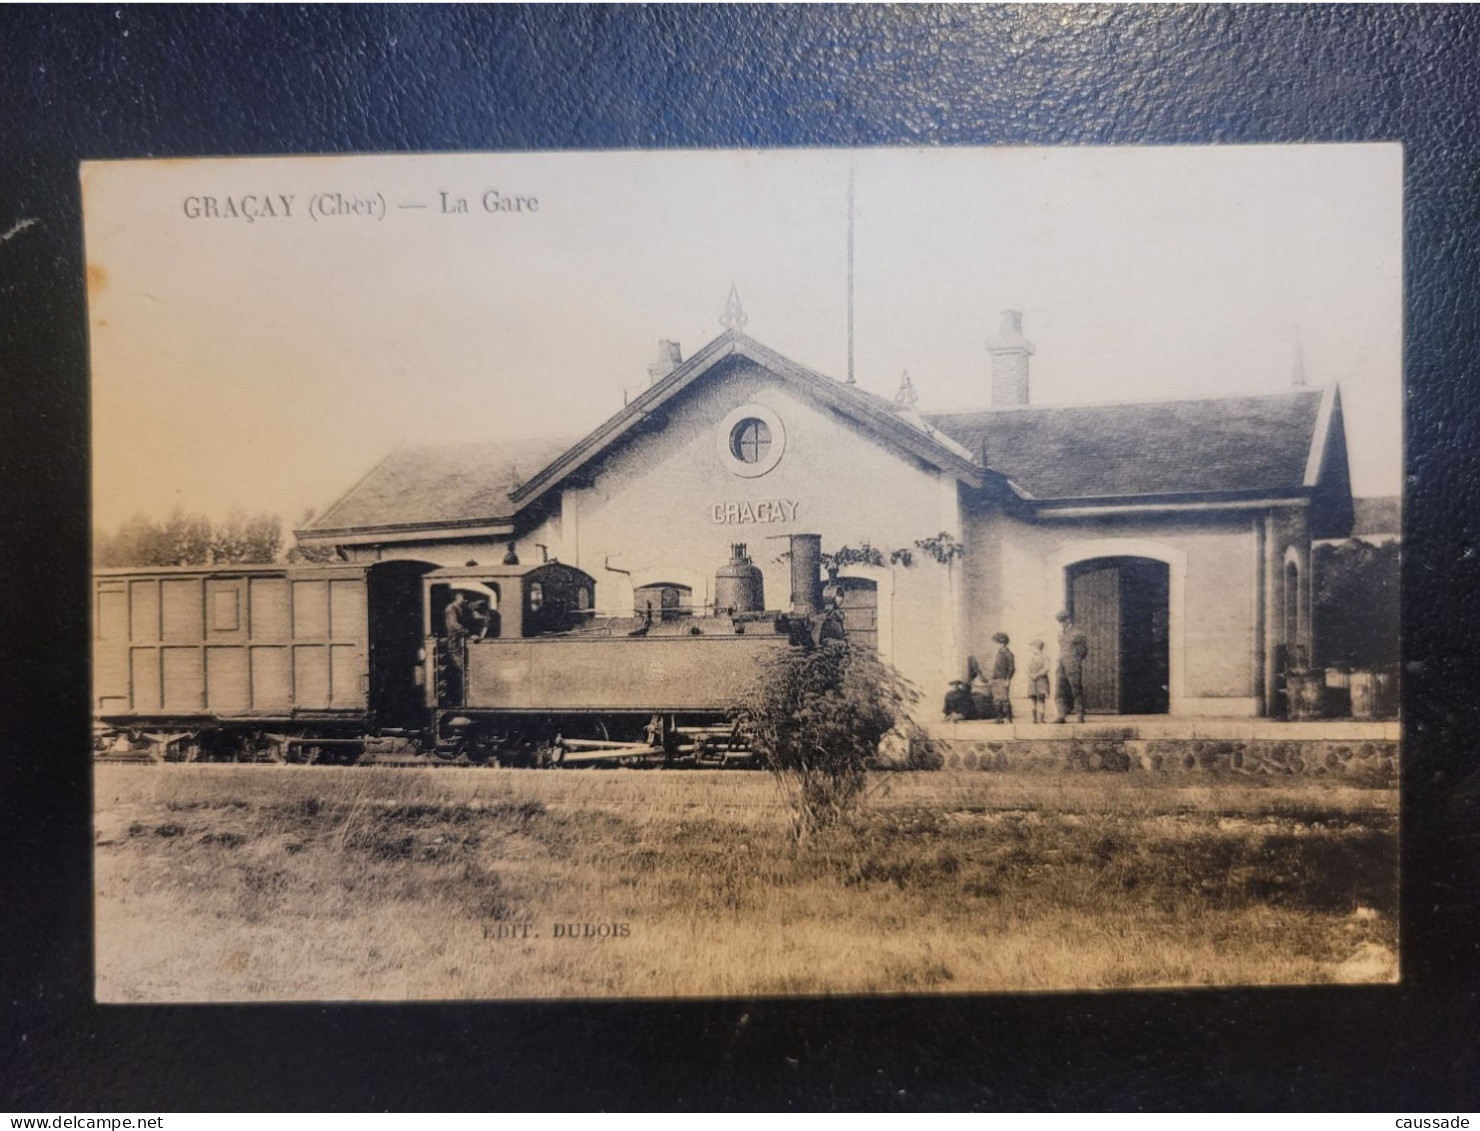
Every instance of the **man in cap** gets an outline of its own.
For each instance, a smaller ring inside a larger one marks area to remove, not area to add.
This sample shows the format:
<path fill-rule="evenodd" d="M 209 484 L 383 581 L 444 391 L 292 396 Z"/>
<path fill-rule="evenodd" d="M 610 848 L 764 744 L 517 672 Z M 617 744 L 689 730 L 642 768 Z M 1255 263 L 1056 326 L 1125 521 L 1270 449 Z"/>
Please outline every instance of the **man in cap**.
<path fill-rule="evenodd" d="M 1084 662 L 1089 652 L 1086 634 L 1074 625 L 1069 611 L 1061 611 L 1055 616 L 1060 626 L 1058 641 L 1058 663 L 1056 677 L 1056 699 L 1058 707 L 1057 723 L 1065 723 L 1071 710 L 1077 712 L 1077 722 L 1085 722 L 1084 683 Z"/>
<path fill-rule="evenodd" d="M 995 656 L 989 683 L 994 711 L 998 724 L 1013 722 L 1011 700 L 1011 682 L 1015 673 L 1015 658 L 1009 647 L 1009 637 L 1004 633 L 999 631 L 992 636 L 992 640 L 1000 646 Z"/>
<path fill-rule="evenodd" d="M 466 644 L 471 633 L 472 615 L 465 590 L 455 589 L 443 612 L 444 629 L 442 643 L 444 663 L 442 667 L 442 683 L 440 700 L 443 705 L 458 705 L 462 703 L 465 686 L 466 660 Z"/>

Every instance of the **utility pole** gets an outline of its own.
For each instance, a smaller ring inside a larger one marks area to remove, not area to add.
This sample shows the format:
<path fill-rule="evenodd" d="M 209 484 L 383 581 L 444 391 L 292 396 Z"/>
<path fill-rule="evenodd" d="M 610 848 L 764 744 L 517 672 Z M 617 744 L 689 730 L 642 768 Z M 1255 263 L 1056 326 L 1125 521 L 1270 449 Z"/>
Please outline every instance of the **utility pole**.
<path fill-rule="evenodd" d="M 854 170 L 850 167 L 848 177 L 847 208 L 847 376 L 846 383 L 851 386 L 855 384 L 854 360 Z"/>

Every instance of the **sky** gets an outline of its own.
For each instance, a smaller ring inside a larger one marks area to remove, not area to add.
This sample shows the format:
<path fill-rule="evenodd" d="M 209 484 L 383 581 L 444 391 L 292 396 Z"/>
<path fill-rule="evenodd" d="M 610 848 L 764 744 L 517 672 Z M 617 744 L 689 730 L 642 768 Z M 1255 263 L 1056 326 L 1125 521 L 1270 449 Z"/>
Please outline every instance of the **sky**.
<path fill-rule="evenodd" d="M 660 338 L 680 341 L 685 358 L 715 336 L 732 283 L 744 303 L 749 335 L 803 364 L 840 379 L 847 374 L 848 181 L 854 179 L 855 376 L 860 387 L 892 396 L 907 369 L 925 413 L 986 406 L 989 339 L 1007 308 L 1022 311 L 1034 403 L 1073 403 L 1273 392 L 1289 387 L 1298 347 L 1310 385 L 1340 382 L 1356 495 L 1399 494 L 1402 474 L 1402 150 L 1396 145 L 1243 147 L 626 152 L 181 160 L 89 163 L 82 168 L 93 389 L 94 524 L 110 528 L 139 511 L 162 518 L 177 506 L 220 518 L 233 506 L 278 513 L 291 528 L 308 508 L 325 509 L 395 445 L 584 434 L 644 387 Z"/>

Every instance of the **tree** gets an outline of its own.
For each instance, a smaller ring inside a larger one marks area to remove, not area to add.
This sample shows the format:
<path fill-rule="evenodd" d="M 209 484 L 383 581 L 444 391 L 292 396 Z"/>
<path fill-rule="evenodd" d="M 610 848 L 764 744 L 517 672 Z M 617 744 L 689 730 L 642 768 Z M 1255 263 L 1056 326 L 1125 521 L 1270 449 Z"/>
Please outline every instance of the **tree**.
<path fill-rule="evenodd" d="M 135 515 L 121 524 L 115 532 L 99 531 L 94 540 L 94 559 L 98 566 L 166 566 L 210 563 L 212 528 L 209 518 L 176 508 L 163 523 L 141 513 Z"/>
<path fill-rule="evenodd" d="M 303 545 L 296 540 L 287 553 L 287 560 L 291 562 L 324 563 L 343 560 L 343 556 L 338 546 L 325 546 Z M 315 517 L 316 511 L 310 507 L 303 514 L 297 525 L 298 529 L 306 528 Z"/>
<path fill-rule="evenodd" d="M 274 562 L 277 558 L 282 544 L 281 520 L 278 515 L 262 513 L 250 516 L 239 507 L 232 507 L 224 522 L 214 528 L 211 544 L 212 560 L 219 563 L 233 564 Z"/>
<path fill-rule="evenodd" d="M 1400 547 L 1397 541 L 1374 545 L 1355 539 L 1317 546 L 1314 563 L 1314 633 L 1318 666 L 1345 662 L 1361 668 L 1395 666 L 1399 661 Z"/>
<path fill-rule="evenodd" d="M 94 563 L 100 567 L 127 566 L 162 566 L 257 563 L 276 562 L 283 541 L 279 516 L 260 513 L 252 516 L 235 506 L 222 524 L 214 525 L 208 517 L 176 508 L 163 523 L 139 512 L 113 531 L 97 530 L 94 537 Z"/>
<path fill-rule="evenodd" d="M 167 564 L 167 548 L 163 527 L 156 521 L 140 512 L 119 525 L 116 531 L 97 530 L 95 534 L 93 546 L 95 565 L 102 567 Z"/>
<path fill-rule="evenodd" d="M 209 518 L 204 515 L 189 513 L 177 507 L 166 521 L 163 528 L 164 548 L 163 556 L 165 560 L 143 563 L 151 565 L 186 565 L 209 564 L 213 534 L 212 525 Z"/>
<path fill-rule="evenodd" d="M 759 760 L 774 776 L 791 810 L 793 833 L 799 840 L 840 821 L 855 806 L 866 785 L 868 767 L 879 752 L 881 742 L 892 733 L 904 729 L 909 742 L 918 732 L 907 712 L 918 697 L 908 682 L 867 647 L 852 647 L 844 640 L 825 640 L 816 648 L 790 647 L 770 656 L 732 714 Z"/>

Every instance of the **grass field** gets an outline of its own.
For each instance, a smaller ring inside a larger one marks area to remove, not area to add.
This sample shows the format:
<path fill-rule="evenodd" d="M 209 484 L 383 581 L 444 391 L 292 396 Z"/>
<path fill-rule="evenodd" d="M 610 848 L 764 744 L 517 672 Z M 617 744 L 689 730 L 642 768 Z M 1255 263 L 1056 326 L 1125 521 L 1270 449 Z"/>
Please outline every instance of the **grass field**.
<path fill-rule="evenodd" d="M 799 847 L 791 842 L 771 779 L 755 772 L 411 770 L 189 765 L 100 765 L 96 772 L 97 997 L 105 1001 L 585 997 L 963 992 L 1393 980 L 1397 975 L 1397 791 L 1344 787 L 1325 780 L 1211 780 L 1189 787 L 1186 776 L 926 773 L 881 775 L 854 823 Z"/>

